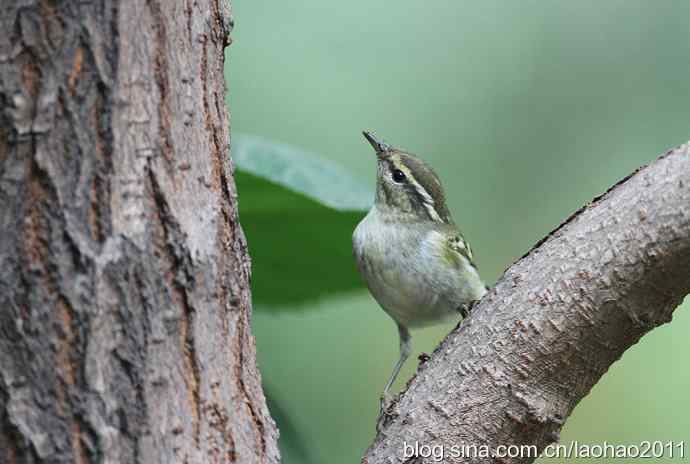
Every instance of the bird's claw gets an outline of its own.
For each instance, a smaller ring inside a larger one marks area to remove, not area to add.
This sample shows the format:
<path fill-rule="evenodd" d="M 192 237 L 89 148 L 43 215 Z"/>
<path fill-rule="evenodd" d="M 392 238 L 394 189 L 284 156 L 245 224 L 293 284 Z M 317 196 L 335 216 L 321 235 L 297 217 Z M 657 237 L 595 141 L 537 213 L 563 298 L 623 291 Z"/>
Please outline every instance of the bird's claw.
<path fill-rule="evenodd" d="M 383 428 L 391 414 L 387 410 L 392 402 L 392 397 L 388 394 L 383 393 L 380 398 L 380 408 L 379 415 L 377 419 L 376 428 L 377 433 L 381 433 Z"/>
<path fill-rule="evenodd" d="M 458 309 L 463 318 L 464 319 L 468 317 L 474 307 L 478 304 L 479 300 L 473 300 L 468 303 L 462 304 Z"/>

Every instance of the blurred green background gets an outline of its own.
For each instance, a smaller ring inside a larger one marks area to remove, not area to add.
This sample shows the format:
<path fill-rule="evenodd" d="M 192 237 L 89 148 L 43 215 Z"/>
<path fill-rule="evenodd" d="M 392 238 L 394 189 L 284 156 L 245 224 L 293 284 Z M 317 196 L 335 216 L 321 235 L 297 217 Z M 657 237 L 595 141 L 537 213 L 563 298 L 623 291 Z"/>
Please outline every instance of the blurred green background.
<path fill-rule="evenodd" d="M 307 0 L 296 2 L 233 0 L 235 27 L 226 70 L 233 133 L 256 134 L 316 153 L 345 167 L 365 184 L 374 185 L 374 163 L 371 149 L 359 134 L 364 128 L 373 130 L 390 142 L 420 155 L 436 168 L 445 185 L 453 214 L 472 246 L 485 279 L 493 283 L 505 268 L 577 208 L 640 165 L 690 138 L 690 1 L 465 1 L 353 0 L 346 2 Z M 254 326 L 262 375 L 282 427 L 281 447 L 285 462 L 356 463 L 373 437 L 379 394 L 397 356 L 397 334 L 393 323 L 361 287 L 267 309 L 257 294 Z M 687 368 L 690 321 L 686 304 L 677 310 L 673 323 L 657 329 L 624 355 L 575 411 L 565 427 L 561 441 L 635 443 L 644 440 L 690 440 L 690 372 Z M 274 246 L 281 233 L 280 215 L 263 227 L 244 212 L 253 207 L 239 182 L 240 219 L 247 232 L 251 253 Z M 302 223 L 311 231 L 314 242 L 329 241 L 342 257 L 350 253 L 350 221 L 339 222 L 339 233 L 313 223 L 306 214 Z M 442 326 L 413 333 L 415 351 L 430 352 L 450 327 Z M 320 260 L 319 274 L 302 285 L 317 289 L 335 273 L 326 254 Z M 411 358 L 397 383 L 398 388 L 411 376 L 417 364 Z M 285 196 L 285 215 L 289 211 L 290 197 Z M 287 271 L 301 262 L 285 263 Z"/>

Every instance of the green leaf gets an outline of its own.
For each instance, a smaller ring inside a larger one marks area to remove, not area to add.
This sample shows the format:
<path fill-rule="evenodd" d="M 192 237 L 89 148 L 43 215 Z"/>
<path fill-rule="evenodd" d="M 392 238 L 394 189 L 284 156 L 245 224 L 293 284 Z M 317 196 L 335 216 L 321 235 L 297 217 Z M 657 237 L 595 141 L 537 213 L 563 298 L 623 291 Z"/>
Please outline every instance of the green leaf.
<path fill-rule="evenodd" d="M 239 198 L 240 221 L 247 237 L 252 264 L 252 286 L 253 298 L 258 308 L 266 307 L 277 308 L 363 287 L 363 282 L 356 270 L 352 253 L 351 235 L 355 227 L 368 209 L 373 199 L 373 190 L 339 166 L 313 155 L 254 136 L 234 135 L 232 141 L 232 155 L 238 170 L 235 175 Z"/>
<path fill-rule="evenodd" d="M 316 155 L 301 151 L 284 144 L 277 143 L 257 136 L 245 135 L 235 135 L 232 140 L 232 155 L 237 167 L 244 171 L 269 180 L 288 189 L 298 192 L 330 208 L 341 211 L 368 211 L 373 199 L 373 190 L 340 166 Z"/>

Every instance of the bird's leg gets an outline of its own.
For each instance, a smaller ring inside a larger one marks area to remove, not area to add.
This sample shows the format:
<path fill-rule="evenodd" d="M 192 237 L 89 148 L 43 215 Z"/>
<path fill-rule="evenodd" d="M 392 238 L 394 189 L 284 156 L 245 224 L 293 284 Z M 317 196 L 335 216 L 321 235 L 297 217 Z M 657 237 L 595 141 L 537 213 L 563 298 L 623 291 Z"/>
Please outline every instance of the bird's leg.
<path fill-rule="evenodd" d="M 409 356 L 411 351 L 411 337 L 407 328 L 398 323 L 400 350 L 400 356 L 386 385 L 380 400 L 380 410 L 377 422 L 377 432 L 381 430 L 386 414 L 386 410 L 392 399 L 390 396 L 389 391 L 392 385 L 396 379 L 403 365 Z"/>
<path fill-rule="evenodd" d="M 462 316 L 462 320 L 466 319 L 469 315 L 469 313 L 470 309 L 468 304 L 463 303 L 458 307 L 458 311 L 461 315 Z"/>

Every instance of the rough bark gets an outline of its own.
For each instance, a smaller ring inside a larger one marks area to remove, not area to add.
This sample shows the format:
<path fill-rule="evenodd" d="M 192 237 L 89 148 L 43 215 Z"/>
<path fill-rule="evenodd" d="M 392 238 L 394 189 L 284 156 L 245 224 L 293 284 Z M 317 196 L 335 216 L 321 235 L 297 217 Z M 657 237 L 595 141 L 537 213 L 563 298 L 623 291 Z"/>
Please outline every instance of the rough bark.
<path fill-rule="evenodd" d="M 451 445 L 484 445 L 495 452 L 497 445 L 536 445 L 540 451 L 558 439 L 561 427 L 576 405 L 623 352 L 654 327 L 670 321 L 673 312 L 690 290 L 690 147 L 687 143 L 639 170 L 579 211 L 508 269 L 497 284 L 465 320 L 441 344 L 428 361 L 421 364 L 415 377 L 391 409 L 388 422 L 364 456 L 363 463 L 425 462 L 419 458 L 404 456 L 403 443 L 425 445 L 446 450 L 446 462 L 530 462 L 534 459 L 526 456 L 509 459 L 453 457 Z"/>
<path fill-rule="evenodd" d="M 229 131 L 224 99 L 224 51 L 232 24 L 228 2 L 219 0 L 54 1 L 4 1 L 0 7 L 0 463 L 78 462 L 141 463 L 277 462 L 276 430 L 265 406 L 250 328 L 249 264 L 244 236 L 238 222 L 231 162 L 228 157 Z"/>

